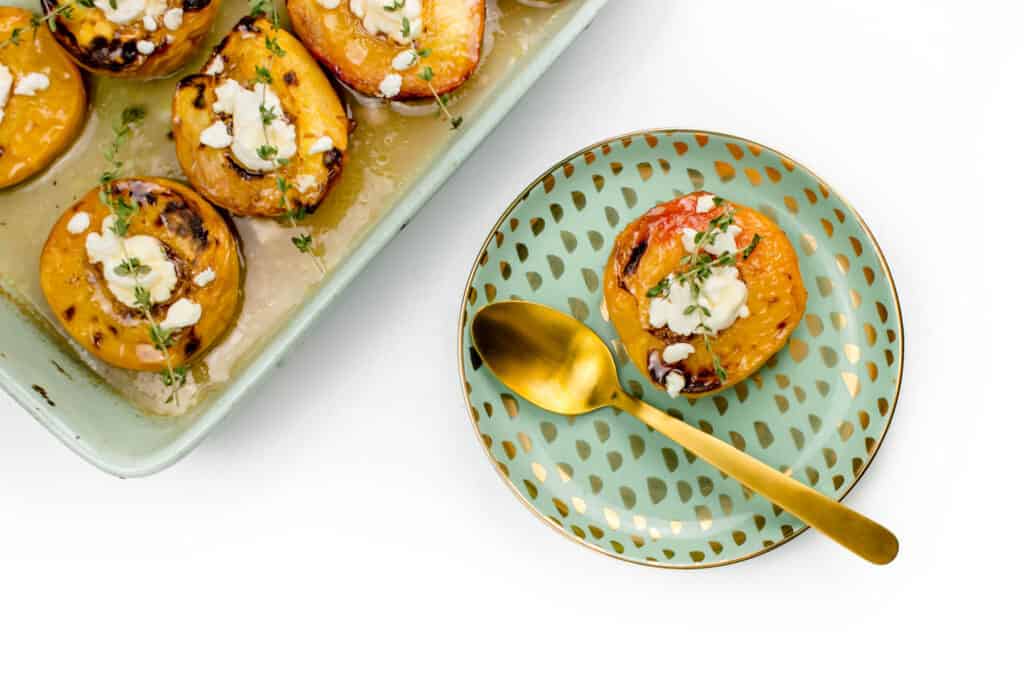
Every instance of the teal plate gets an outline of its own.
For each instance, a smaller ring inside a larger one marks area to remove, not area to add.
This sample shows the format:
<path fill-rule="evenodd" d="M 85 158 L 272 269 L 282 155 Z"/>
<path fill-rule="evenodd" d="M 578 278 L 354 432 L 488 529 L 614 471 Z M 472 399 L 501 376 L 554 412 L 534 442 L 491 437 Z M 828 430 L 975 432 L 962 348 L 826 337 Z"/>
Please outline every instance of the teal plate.
<path fill-rule="evenodd" d="M 903 348 L 901 313 L 891 274 L 874 237 L 854 209 L 812 172 L 771 148 L 734 136 L 698 131 L 664 130 L 635 133 L 595 144 L 557 164 L 520 194 L 491 231 L 470 276 L 461 308 L 459 362 L 472 421 L 491 460 L 516 495 L 544 521 L 574 541 L 614 557 L 653 566 L 677 568 L 711 567 L 748 559 L 786 542 L 807 528 L 803 523 L 625 414 L 608 409 L 573 418 L 548 413 L 513 394 L 481 365 L 470 340 L 468 322 L 481 306 L 503 299 L 528 299 L 563 310 L 592 327 L 613 348 L 623 384 L 630 393 L 729 442 L 834 499 L 843 499 L 869 466 L 890 424 L 900 388 Z M 604 267 L 615 236 L 632 220 L 656 204 L 701 188 L 753 207 L 776 220 L 796 247 L 809 297 L 806 315 L 786 346 L 753 376 L 721 394 L 696 400 L 674 399 L 654 389 L 629 361 L 603 311 L 601 285 Z"/>

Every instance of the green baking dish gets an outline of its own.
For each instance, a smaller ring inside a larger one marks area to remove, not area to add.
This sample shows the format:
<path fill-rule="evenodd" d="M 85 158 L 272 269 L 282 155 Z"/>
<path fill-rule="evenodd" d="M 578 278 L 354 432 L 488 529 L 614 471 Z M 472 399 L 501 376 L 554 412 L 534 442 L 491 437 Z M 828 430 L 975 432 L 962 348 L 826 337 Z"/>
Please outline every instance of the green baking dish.
<path fill-rule="evenodd" d="M 486 76 L 460 112 L 466 121 L 457 131 L 448 132 L 442 121 L 435 121 L 444 138 L 406 177 L 397 178 L 382 209 L 345 236 L 342 252 L 319 283 L 313 285 L 260 345 L 233 367 L 231 376 L 184 414 L 171 416 L 153 414 L 111 387 L 69 343 L 38 299 L 26 258 L 6 269 L 0 257 L 0 386 L 71 449 L 102 470 L 120 477 L 145 476 L 159 471 L 185 456 L 282 359 L 294 342 L 389 240 L 394 237 L 596 15 L 607 0 L 568 0 L 553 4 L 553 9 L 533 8 L 525 10 L 511 0 L 488 4 L 499 12 L 550 12 L 543 22 L 534 21 L 535 37 L 503 72 Z M 75 195 L 43 175 L 27 183 L 42 207 L 32 234 L 49 232 L 54 206 L 69 206 Z M 100 111 L 93 110 L 85 131 L 106 128 L 115 115 L 112 105 L 103 102 L 107 79 L 93 79 L 89 90 Z M 201 52 L 205 52 L 240 15 L 240 3 L 225 2 L 222 15 L 236 4 L 234 16 L 222 16 Z M 14 214 L 18 195 L 0 190 L 0 225 Z M 99 146 L 91 140 L 77 144 L 66 156 L 99 155 Z M 0 252 L 18 234 L 0 228 Z M 20 0 L 11 4 L 38 11 L 38 4 Z M 146 164 L 145 153 L 138 153 L 132 163 Z M 141 83 L 138 88 L 165 87 Z M 83 180 L 70 183 L 79 191 Z M 157 115 L 152 125 L 165 125 Z"/>

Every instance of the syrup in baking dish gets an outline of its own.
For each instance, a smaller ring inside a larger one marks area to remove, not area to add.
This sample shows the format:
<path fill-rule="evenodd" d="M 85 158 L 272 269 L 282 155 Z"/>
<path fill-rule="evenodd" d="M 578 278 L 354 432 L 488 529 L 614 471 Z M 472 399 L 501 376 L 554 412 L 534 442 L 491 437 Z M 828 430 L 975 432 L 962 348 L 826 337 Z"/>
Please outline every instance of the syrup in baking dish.
<path fill-rule="evenodd" d="M 54 321 L 39 286 L 38 257 L 53 224 L 67 207 L 97 184 L 105 164 L 101 150 L 112 138 L 111 124 L 126 106 L 141 104 L 148 110 L 145 120 L 123 149 L 124 175 L 162 176 L 184 181 L 171 140 L 170 102 L 179 76 L 198 71 L 214 45 L 248 9 L 248 0 L 225 0 L 214 30 L 186 68 L 172 78 L 143 82 L 90 77 L 90 113 L 80 138 L 60 160 L 36 177 L 0 194 L 0 287 L 34 312 L 40 323 L 53 329 L 93 371 L 115 390 L 148 412 L 171 415 L 183 414 L 231 379 L 289 318 L 291 313 L 322 281 L 314 260 L 296 250 L 290 240 L 296 233 L 269 219 L 235 218 L 246 262 L 244 301 L 236 324 L 220 343 L 193 367 L 193 380 L 180 392 L 180 405 L 164 404 L 167 392 L 158 375 L 121 370 L 104 364 L 70 341 Z M 383 103 L 345 91 L 345 99 L 356 123 L 341 180 L 314 214 L 302 221 L 301 229 L 316 232 L 329 270 L 347 259 L 377 221 L 417 179 L 453 134 L 445 121 L 436 117 L 433 104 Z M 452 96 L 456 115 L 464 115 L 468 124 L 520 58 L 562 25 L 578 1 L 489 0 L 484 57 L 476 74 Z"/>

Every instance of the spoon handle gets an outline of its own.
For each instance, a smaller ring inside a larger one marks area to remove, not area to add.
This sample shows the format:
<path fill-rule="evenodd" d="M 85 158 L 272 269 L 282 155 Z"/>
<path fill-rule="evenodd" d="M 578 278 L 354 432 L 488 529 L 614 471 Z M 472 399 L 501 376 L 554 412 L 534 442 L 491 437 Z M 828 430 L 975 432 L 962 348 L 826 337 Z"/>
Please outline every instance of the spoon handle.
<path fill-rule="evenodd" d="M 679 444 L 732 478 L 791 513 L 809 525 L 868 561 L 878 564 L 888 564 L 898 553 L 898 540 L 890 531 L 868 518 L 786 475 L 779 472 L 751 456 L 698 429 L 622 392 L 618 392 L 613 404 Z"/>

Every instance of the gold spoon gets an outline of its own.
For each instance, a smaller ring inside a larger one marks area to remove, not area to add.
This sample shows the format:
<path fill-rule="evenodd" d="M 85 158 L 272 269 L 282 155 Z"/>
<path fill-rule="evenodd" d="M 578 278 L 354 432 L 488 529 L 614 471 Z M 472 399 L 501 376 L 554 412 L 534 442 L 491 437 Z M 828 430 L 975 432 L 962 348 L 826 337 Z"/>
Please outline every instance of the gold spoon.
<path fill-rule="evenodd" d="M 623 410 L 674 441 L 745 486 L 758 493 L 863 558 L 879 565 L 891 562 L 898 553 L 898 540 L 890 531 L 870 519 L 779 472 L 751 456 L 623 392 L 611 353 L 597 334 L 572 317 L 540 304 L 517 301 L 494 302 L 480 310 L 472 321 L 473 344 L 486 366 L 512 390 L 543 409 L 566 415 L 577 415 L 610 406 Z"/>

